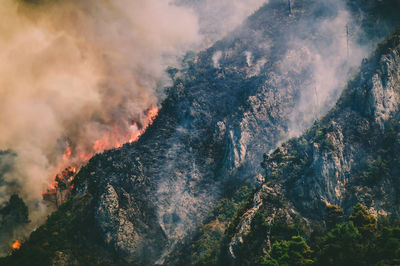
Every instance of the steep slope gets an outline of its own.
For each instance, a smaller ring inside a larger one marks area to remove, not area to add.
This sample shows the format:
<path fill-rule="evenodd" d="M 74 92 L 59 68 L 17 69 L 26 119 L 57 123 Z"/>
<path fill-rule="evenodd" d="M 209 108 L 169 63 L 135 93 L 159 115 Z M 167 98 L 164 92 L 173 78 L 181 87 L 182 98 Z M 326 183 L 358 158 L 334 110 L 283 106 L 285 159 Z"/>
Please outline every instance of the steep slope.
<path fill-rule="evenodd" d="M 88 181 L 88 190 L 94 191 L 95 213 L 95 222 L 106 245 L 117 251 L 128 260 L 148 264 L 172 250 L 177 242 L 196 228 L 223 191 L 224 183 L 238 179 L 247 180 L 258 172 L 262 151 L 274 148 L 280 140 L 284 139 L 291 125 L 292 115 L 301 107 L 302 93 L 313 85 L 314 65 L 306 47 L 292 46 L 292 41 L 305 39 L 317 33 L 327 35 L 328 39 L 323 39 L 311 48 L 325 55 L 331 52 L 329 43 L 334 36 L 329 28 L 323 28 L 323 33 L 315 27 L 307 27 L 310 17 L 322 23 L 336 19 L 339 15 L 336 4 L 310 2 L 306 5 L 301 1 L 292 8 L 294 15 L 288 16 L 287 4 L 280 1 L 272 1 L 258 12 L 241 28 L 189 62 L 187 72 L 174 75 L 175 83 L 162 107 L 159 117 L 137 144 L 128 145 L 119 150 L 105 153 L 94 158 L 88 166 L 91 177 Z M 296 65 L 290 65 L 290 59 L 296 59 L 303 55 L 304 61 Z M 325 96 L 335 92 L 336 86 Z M 337 64 L 342 66 L 344 61 Z"/>
<path fill-rule="evenodd" d="M 341 2 L 323 1 L 294 1 L 289 15 L 287 1 L 271 1 L 257 12 L 241 27 L 228 36 L 197 56 L 188 55 L 184 62 L 184 70 L 170 69 L 174 84 L 162 106 L 159 116 L 138 142 L 95 156 L 76 176 L 74 197 L 48 220 L 10 260 L 26 260 L 31 256 L 44 259 L 45 264 L 54 259 L 77 260 L 84 264 L 108 263 L 118 257 L 113 263 L 151 264 L 164 262 L 163 258 L 177 247 L 180 241 L 191 234 L 206 217 L 213 206 L 229 187 L 237 188 L 247 181 L 252 182 L 261 169 L 260 164 L 263 152 L 272 150 L 291 134 L 301 131 L 322 111 L 329 109 L 329 104 L 337 95 L 351 68 L 346 59 L 356 66 L 361 58 L 353 49 L 349 59 L 346 52 L 345 25 L 351 24 Z M 321 65 L 329 65 L 326 75 L 318 72 Z M 97 260 L 91 256 L 98 249 L 103 255 Z M 238 202 L 248 197 L 242 196 Z"/>
<path fill-rule="evenodd" d="M 350 81 L 335 107 L 324 118 L 317 122 L 301 137 L 292 139 L 264 158 L 265 181 L 254 197 L 253 206 L 246 211 L 237 227 L 227 250 L 232 260 L 240 262 L 251 260 L 250 256 L 255 254 L 262 255 L 270 248 L 271 228 L 266 232 L 256 226 L 265 221 L 272 228 L 282 222 L 292 224 L 302 222 L 307 226 L 327 221 L 327 207 L 337 205 L 348 215 L 357 203 L 363 204 L 373 216 L 389 220 L 398 218 L 400 213 L 399 146 L 400 127 L 399 123 L 400 93 L 400 31 L 381 44 L 370 59 L 364 61 L 358 74 Z M 255 250 L 248 252 L 250 246 Z M 257 233 L 265 232 L 257 237 Z"/>

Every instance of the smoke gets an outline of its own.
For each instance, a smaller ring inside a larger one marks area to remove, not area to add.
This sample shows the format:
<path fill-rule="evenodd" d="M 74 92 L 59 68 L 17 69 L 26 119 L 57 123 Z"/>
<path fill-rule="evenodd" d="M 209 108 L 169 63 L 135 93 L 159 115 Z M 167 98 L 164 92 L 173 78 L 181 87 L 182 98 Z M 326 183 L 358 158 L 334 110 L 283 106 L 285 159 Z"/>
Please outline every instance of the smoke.
<path fill-rule="evenodd" d="M 114 0 L 26 1 L 4 0 L 0 5 L 0 150 L 11 150 L 16 153 L 12 170 L 0 174 L 0 204 L 4 204 L 13 193 L 18 193 L 29 206 L 32 226 L 37 225 L 47 213 L 46 207 L 41 203 L 41 193 L 47 188 L 53 177 L 65 164 L 83 160 L 92 153 L 97 140 L 102 140 L 99 151 L 127 141 L 148 122 L 148 111 L 157 105 L 162 95 L 161 89 L 169 82 L 164 70 L 167 65 L 172 63 L 188 48 L 201 41 L 196 15 L 190 9 L 171 4 L 170 0 Z M 72 157 L 67 161 L 62 157 L 67 142 L 71 145 Z"/>
<path fill-rule="evenodd" d="M 92 152 L 107 149 L 126 141 L 148 122 L 148 111 L 159 103 L 162 97 L 162 88 L 170 82 L 164 71 L 165 67 L 171 64 L 189 48 L 208 45 L 236 27 L 249 15 L 266 1 L 262 0 L 197 0 L 90 0 L 80 1 L 40 0 L 32 1 L 3 0 L 0 5 L 0 150 L 12 150 L 12 165 L 2 172 L 1 166 L 10 164 L 0 157 L 0 205 L 6 202 L 12 194 L 18 193 L 28 205 L 30 212 L 30 230 L 42 221 L 48 210 L 41 202 L 41 194 L 48 186 L 55 174 L 68 163 L 75 163 L 87 159 Z M 314 77 L 302 90 L 296 110 L 292 115 L 290 134 L 298 134 L 318 115 L 327 107 L 342 86 L 351 66 L 359 64 L 363 50 L 354 43 L 350 43 L 350 54 L 347 58 L 345 25 L 351 23 L 349 16 L 341 5 L 329 8 L 339 10 L 335 15 L 316 25 L 311 19 L 298 25 L 290 42 L 291 48 L 279 66 L 282 77 L 307 71 Z M 265 58 L 257 58 L 249 52 L 244 55 L 250 71 L 249 76 L 258 75 L 266 62 Z M 322 41 L 309 40 L 301 35 L 304 29 L 312 26 L 317 35 L 323 36 Z M 68 141 L 73 156 L 66 161 L 63 156 Z M 220 67 L 219 62 L 222 54 L 216 53 L 214 59 L 215 67 Z M 295 16 L 296 0 L 293 10 Z"/>
<path fill-rule="evenodd" d="M 222 52 L 220 51 L 218 51 L 214 53 L 212 57 L 213 64 L 214 68 L 220 68 L 219 60 L 222 58 Z"/>
<path fill-rule="evenodd" d="M 360 33 L 360 29 L 353 20 L 343 1 L 339 0 L 335 1 L 321 1 L 325 14 L 324 18 L 320 21 L 312 20 L 304 20 L 296 26 L 288 42 L 288 51 L 282 60 L 279 65 L 279 70 L 284 77 L 308 75 L 310 79 L 301 85 L 300 93 L 290 120 L 288 136 L 290 137 L 299 135 L 317 119 L 331 109 L 350 76 L 360 64 L 362 59 L 369 54 L 370 48 L 354 41 Z M 306 38 L 304 33 L 308 31 L 313 32 L 314 38 Z M 292 1 L 295 8 L 296 6 L 296 1 Z"/>
<path fill-rule="evenodd" d="M 247 1 L 239 0 L 176 0 L 176 3 L 181 6 L 191 7 L 198 16 L 199 20 L 200 31 L 203 37 L 202 45 L 206 47 L 222 37 L 227 33 L 233 30 L 237 27 L 249 16 L 264 4 L 269 2 L 266 0 L 245 0 Z"/>
<path fill-rule="evenodd" d="M 247 78 L 268 76 L 265 82 L 265 91 L 250 97 L 248 102 L 252 110 L 245 114 L 242 119 L 232 111 L 233 123 L 241 124 L 237 126 L 227 125 L 231 128 L 230 135 L 233 147 L 228 147 L 231 158 L 227 159 L 228 170 L 235 169 L 242 179 L 255 176 L 261 171 L 259 164 L 266 149 L 279 144 L 273 142 L 269 131 L 271 127 L 269 113 L 275 118 L 274 113 L 282 112 L 281 118 L 288 117 L 288 132 L 282 132 L 282 141 L 299 134 L 333 105 L 354 67 L 359 65 L 363 56 L 367 54 L 367 50 L 351 40 L 347 49 L 346 25 L 351 29 L 356 40 L 357 30 L 342 0 L 298 1 L 292 0 L 292 14 L 286 13 L 288 1 L 272 0 L 263 9 L 262 13 L 250 19 L 261 24 L 259 32 L 255 32 L 255 28 L 247 28 L 250 22 L 233 35 L 238 39 L 243 38 L 234 48 L 224 49 L 224 45 L 216 45 L 210 54 L 210 66 L 219 69 L 246 73 Z M 157 199 L 159 222 L 169 240 L 169 244 L 159 262 L 162 263 L 165 258 L 186 235 L 191 233 L 206 215 L 212 205 L 218 197 L 218 185 L 214 185 L 212 189 L 203 184 L 195 184 L 205 176 L 204 165 L 197 165 L 191 150 L 180 143 L 182 139 L 189 139 L 183 129 L 179 129 L 177 140 L 170 140 L 174 144 L 167 155 L 159 181 Z M 274 12 L 277 16 L 264 20 L 259 17 L 266 17 Z M 239 86 L 230 90 L 246 90 Z M 291 101 L 289 109 L 284 105 Z M 251 40 L 249 32 L 254 33 Z M 229 79 L 225 79 L 229 85 Z"/>

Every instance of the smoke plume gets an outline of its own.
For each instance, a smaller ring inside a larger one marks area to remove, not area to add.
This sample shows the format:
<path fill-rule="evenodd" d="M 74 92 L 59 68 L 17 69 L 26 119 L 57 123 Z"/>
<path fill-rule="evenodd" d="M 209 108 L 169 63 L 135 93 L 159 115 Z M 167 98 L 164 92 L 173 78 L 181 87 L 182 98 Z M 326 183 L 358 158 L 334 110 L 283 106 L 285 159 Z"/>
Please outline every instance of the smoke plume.
<path fill-rule="evenodd" d="M 297 24 L 290 36 L 288 43 L 288 51 L 282 60 L 279 66 L 279 70 L 285 78 L 292 76 L 305 75 L 309 77 L 307 81 L 302 84 L 300 88 L 300 93 L 293 112 L 291 115 L 291 120 L 288 130 L 288 137 L 298 136 L 306 129 L 317 119 L 321 117 L 331 109 L 351 75 L 360 64 L 363 58 L 367 56 L 371 49 L 368 45 L 361 44 L 356 41 L 361 31 L 342 0 L 334 1 L 321 1 L 325 15 L 323 19 L 314 18 L 306 19 Z M 315 37 L 311 39 L 304 32 L 312 32 Z M 296 0 L 292 2 L 296 5 Z"/>
<path fill-rule="evenodd" d="M 41 202 L 41 195 L 57 172 L 68 164 L 85 161 L 93 153 L 117 146 L 130 140 L 149 122 L 149 112 L 153 113 L 162 95 L 161 88 L 167 84 L 168 80 L 164 73 L 165 67 L 170 64 L 188 48 L 200 41 L 197 18 L 191 10 L 171 4 L 169 0 L 110 0 L 29 1 L 3 0 L 0 5 L 0 150 L 10 150 L 16 154 L 12 167 L 0 173 L 0 205 L 5 203 L 13 193 L 18 193 L 28 205 L 32 227 L 38 224 L 48 212 Z"/>
<path fill-rule="evenodd" d="M 199 22 L 200 32 L 203 37 L 202 45 L 206 46 L 210 45 L 217 40 L 233 30 L 237 27 L 249 16 L 264 4 L 269 2 L 269 0 L 191 0 L 176 0 L 176 3 L 181 6 L 186 6 L 192 8 L 199 18 Z"/>

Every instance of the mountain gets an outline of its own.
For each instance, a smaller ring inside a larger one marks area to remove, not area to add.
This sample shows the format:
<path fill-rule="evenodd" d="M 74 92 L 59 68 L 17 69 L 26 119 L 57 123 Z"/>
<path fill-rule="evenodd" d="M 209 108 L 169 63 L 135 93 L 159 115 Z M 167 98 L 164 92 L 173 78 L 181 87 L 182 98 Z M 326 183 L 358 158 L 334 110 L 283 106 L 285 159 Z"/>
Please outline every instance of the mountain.
<path fill-rule="evenodd" d="M 354 206 L 361 204 L 363 211 L 370 216 L 376 227 L 377 219 L 381 226 L 395 224 L 399 217 L 400 184 L 399 179 L 399 147 L 400 67 L 398 63 L 400 58 L 400 31 L 381 43 L 370 59 L 364 59 L 361 67 L 349 82 L 333 109 L 298 138 L 292 138 L 270 153 L 265 153 L 263 163 L 264 174 L 258 189 L 254 194 L 245 186 L 230 198 L 220 200 L 195 236 L 167 259 L 168 264 L 223 265 L 227 264 L 244 265 L 260 264 L 260 257 L 267 257 L 274 241 L 284 240 L 288 241 L 293 236 L 301 234 L 311 241 L 315 241 L 315 235 L 331 229 L 346 216 L 354 215 Z M 365 249 L 349 255 L 340 263 L 329 263 L 325 261 L 320 265 L 339 265 L 359 263 L 363 264 L 361 260 L 351 262 L 351 257 L 360 259 L 361 253 L 367 261 L 368 254 L 364 254 Z M 375 252 L 371 252 L 370 262 L 364 265 L 375 265 L 381 258 Z M 339 252 L 329 256 L 339 256 Z M 392 253 L 397 249 L 392 246 Z"/>
<path fill-rule="evenodd" d="M 355 203 L 360 202 L 377 212 L 387 212 L 397 216 L 395 170 L 391 168 L 396 147 L 393 142 L 397 128 L 393 125 L 398 109 L 398 36 L 394 36 L 383 44 L 368 61 L 364 60 L 360 72 L 349 83 L 333 110 L 312 125 L 317 116 L 329 110 L 339 95 L 342 87 L 364 55 L 357 39 L 370 40 L 369 35 L 358 35 L 357 22 L 366 23 L 361 29 L 376 29 L 378 23 L 367 24 L 375 17 L 361 16 L 365 11 L 354 5 L 351 14 L 341 1 L 318 1 L 304 0 L 292 1 L 289 9 L 286 1 L 270 0 L 237 29 L 208 49 L 198 54 L 188 53 L 180 69 L 172 68 L 167 69 L 175 84 L 168 91 L 157 118 L 137 142 L 96 155 L 75 176 L 73 196 L 39 228 L 35 231 L 20 249 L 1 262 L 10 265 L 20 265 L 29 260 L 33 264 L 43 265 L 94 264 L 189 264 L 194 262 L 188 256 L 203 249 L 200 244 L 214 238 L 222 238 L 213 254 L 218 262 L 239 263 L 246 260 L 252 254 L 263 254 L 262 247 L 268 249 L 269 236 L 264 234 L 251 243 L 247 236 L 257 234 L 253 226 L 255 219 L 261 217 L 272 224 L 278 214 L 290 221 L 298 220 L 309 226 L 323 219 L 327 203 L 339 205 L 347 214 Z M 301 138 L 292 139 L 275 150 L 283 141 L 313 125 Z M 346 51 L 346 28 L 356 35 Z M 245 252 L 250 245 L 258 247 L 252 252 Z M 386 23 L 386 32 L 393 27 Z"/>
<path fill-rule="evenodd" d="M 265 155 L 263 164 L 265 171 L 265 181 L 255 195 L 251 206 L 244 214 L 229 245 L 229 254 L 234 261 L 241 254 L 247 254 L 242 249 L 249 245 L 245 240 L 247 235 L 256 234 L 259 229 L 253 226 L 260 214 L 273 227 L 283 221 L 290 224 L 299 223 L 298 218 L 307 226 L 327 221 L 328 210 L 334 206 L 343 210 L 346 215 L 351 215 L 353 206 L 360 202 L 375 218 L 393 220 L 399 217 L 399 208 L 400 190 L 398 161 L 400 128 L 399 127 L 400 67 L 398 63 L 400 58 L 400 34 L 398 31 L 380 45 L 372 57 L 365 59 L 357 75 L 350 81 L 333 109 L 300 137 L 289 140 L 272 153 Z M 257 243 L 259 248 L 268 248 L 270 236 L 270 232 L 262 237 L 262 243 Z M 250 245 L 255 248 L 254 243 Z"/>

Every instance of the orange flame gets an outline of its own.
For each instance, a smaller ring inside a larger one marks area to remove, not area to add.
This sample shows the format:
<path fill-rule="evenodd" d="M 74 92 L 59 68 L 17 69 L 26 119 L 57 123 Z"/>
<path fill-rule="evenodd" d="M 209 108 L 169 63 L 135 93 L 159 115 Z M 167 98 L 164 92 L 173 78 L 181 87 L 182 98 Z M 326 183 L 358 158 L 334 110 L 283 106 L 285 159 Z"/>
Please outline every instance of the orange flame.
<path fill-rule="evenodd" d="M 60 181 L 67 183 L 71 190 L 73 187 L 72 182 L 77 170 L 76 168 L 72 166 L 65 168 L 68 165 L 79 165 L 89 160 L 94 155 L 108 149 L 116 148 L 120 148 L 126 143 L 132 143 L 138 141 L 140 137 L 153 122 L 158 114 L 158 108 L 154 106 L 148 110 L 146 116 L 141 122 L 139 127 L 138 122 L 133 122 L 131 126 L 128 129 L 122 130 L 115 124 L 112 131 L 108 132 L 101 138 L 93 141 L 91 149 L 79 147 L 75 147 L 71 150 L 71 144 L 67 140 L 65 143 L 65 149 L 63 153 L 63 160 L 58 169 L 54 175 L 54 179 L 50 185 L 50 190 L 55 190 L 58 186 Z M 46 191 L 43 195 L 47 193 Z"/>
<path fill-rule="evenodd" d="M 69 159 L 70 158 L 72 153 L 69 142 L 67 140 L 65 143 L 66 146 L 63 156 L 64 161 Z"/>
<path fill-rule="evenodd" d="M 136 142 L 139 138 L 154 121 L 158 113 L 158 107 L 153 107 L 148 110 L 146 117 L 143 122 L 144 126 L 140 129 L 137 123 L 135 121 L 130 127 L 128 136 L 122 136 L 122 138 L 117 126 L 115 125 L 112 131 L 105 134 L 103 138 L 95 141 L 93 145 L 93 149 L 94 153 L 102 152 L 107 149 L 115 148 L 119 148 L 123 146 L 123 144 Z M 93 156 L 92 153 L 89 158 Z"/>
<path fill-rule="evenodd" d="M 152 124 L 157 116 L 158 114 L 158 108 L 156 107 L 152 107 L 148 112 L 147 116 L 149 120 L 149 124 L 148 126 Z"/>
<path fill-rule="evenodd" d="M 21 242 L 18 240 L 16 240 L 11 246 L 13 250 L 19 250 L 21 246 Z"/>
<path fill-rule="evenodd" d="M 138 126 L 136 122 L 135 121 L 131 127 L 131 128 L 135 129 L 135 128 L 137 129 L 133 132 L 132 133 L 128 142 L 131 143 L 136 142 L 139 138 L 146 130 L 149 126 L 153 124 L 154 121 L 158 114 L 158 109 L 157 107 L 153 107 L 147 112 L 147 116 L 145 120 L 145 121 L 147 124 L 140 130 L 138 130 Z"/>

